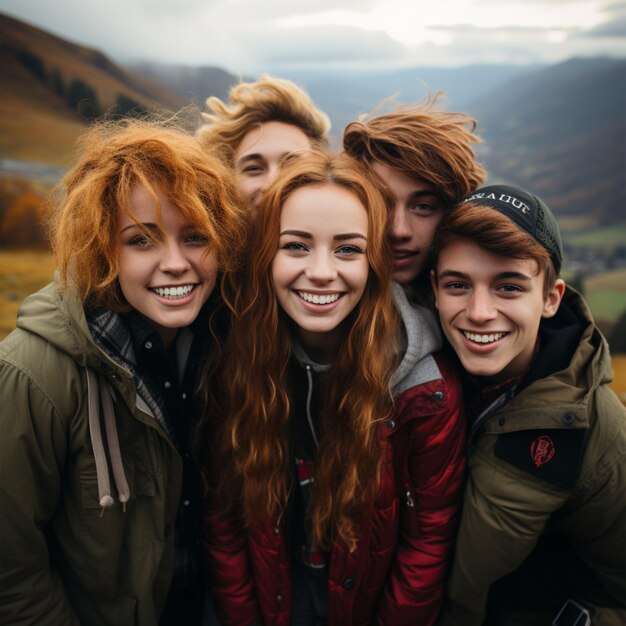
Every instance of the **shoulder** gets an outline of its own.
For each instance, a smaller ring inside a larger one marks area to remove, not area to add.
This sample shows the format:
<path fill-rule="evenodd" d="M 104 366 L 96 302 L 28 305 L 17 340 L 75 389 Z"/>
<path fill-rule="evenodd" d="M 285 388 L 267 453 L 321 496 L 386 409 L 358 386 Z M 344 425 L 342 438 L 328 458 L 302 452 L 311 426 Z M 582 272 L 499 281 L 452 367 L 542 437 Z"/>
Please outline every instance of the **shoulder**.
<path fill-rule="evenodd" d="M 80 367 L 70 355 L 61 350 L 41 336 L 18 328 L 0 343 L 0 369 L 3 382 L 0 400 L 4 406 L 21 407 L 20 416 L 28 407 L 29 411 L 41 410 L 52 411 L 62 419 L 72 413 L 78 399 L 83 393 L 86 383 Z"/>
<path fill-rule="evenodd" d="M 626 456 L 626 410 L 612 391 L 602 384 L 584 401 L 559 403 L 555 397 L 548 403 L 532 398 L 526 403 L 525 396 L 531 394 L 532 389 L 525 390 L 511 403 L 511 408 L 506 405 L 485 424 L 485 432 L 478 439 L 478 449 L 473 448 L 472 457 L 477 452 L 473 465 L 490 457 L 504 470 L 516 472 L 522 480 L 536 481 L 548 489 L 555 488 L 583 492 L 605 482 L 608 475 L 616 472 Z"/>
<path fill-rule="evenodd" d="M 401 406 L 416 402 L 426 403 L 426 407 L 433 402 L 433 407 L 446 408 L 458 405 L 461 401 L 462 390 L 459 376 L 456 367 L 448 355 L 440 351 L 421 360 L 423 369 L 428 369 L 431 373 L 430 379 L 406 388 L 396 399 L 396 405 Z"/>
<path fill-rule="evenodd" d="M 465 439 L 466 423 L 460 383 L 453 364 L 442 354 L 438 353 L 431 357 L 438 368 L 439 376 L 431 381 L 411 387 L 395 399 L 396 410 L 394 423 L 398 429 L 405 433 L 411 432 L 413 446 L 421 449 L 424 445 L 443 446 L 453 445 L 463 447 Z"/>

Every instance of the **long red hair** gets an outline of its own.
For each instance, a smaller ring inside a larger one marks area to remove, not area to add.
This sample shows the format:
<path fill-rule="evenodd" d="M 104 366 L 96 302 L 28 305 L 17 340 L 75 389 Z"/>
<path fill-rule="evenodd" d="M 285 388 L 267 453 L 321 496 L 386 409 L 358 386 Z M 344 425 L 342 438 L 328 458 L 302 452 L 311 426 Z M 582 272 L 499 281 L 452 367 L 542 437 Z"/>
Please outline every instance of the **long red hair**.
<path fill-rule="evenodd" d="M 215 381 L 212 407 L 222 418 L 216 441 L 219 448 L 216 455 L 223 486 L 222 493 L 240 510 L 245 525 L 265 516 L 276 520 L 284 513 L 293 485 L 293 453 L 289 439 L 291 407 L 286 373 L 292 351 L 288 319 L 279 305 L 272 282 L 271 265 L 278 248 L 281 209 L 290 193 L 302 186 L 328 184 L 341 186 L 355 195 L 367 211 L 369 276 L 363 297 L 351 315 L 351 325 L 329 375 L 320 415 L 320 444 L 315 466 L 315 481 L 311 495 L 313 544 L 327 548 L 336 537 L 353 549 L 358 538 L 358 518 L 375 497 L 382 463 L 378 424 L 390 415 L 393 405 L 389 384 L 397 359 L 393 346 L 398 326 L 397 313 L 392 298 L 390 284 L 391 261 L 386 240 L 387 207 L 381 194 L 369 181 L 363 166 L 350 156 L 313 152 L 290 158 L 264 198 L 250 231 L 246 272 L 232 290 L 229 302 L 235 315 L 220 374 Z"/>

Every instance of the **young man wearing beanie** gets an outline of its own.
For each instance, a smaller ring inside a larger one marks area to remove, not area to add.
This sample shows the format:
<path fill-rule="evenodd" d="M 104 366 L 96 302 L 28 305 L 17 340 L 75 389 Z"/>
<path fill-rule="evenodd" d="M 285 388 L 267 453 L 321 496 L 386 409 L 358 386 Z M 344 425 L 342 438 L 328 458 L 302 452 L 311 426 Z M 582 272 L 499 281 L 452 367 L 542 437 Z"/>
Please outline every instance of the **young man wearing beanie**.
<path fill-rule="evenodd" d="M 625 574 L 626 410 L 608 386 L 612 376 L 609 350 L 582 297 L 558 278 L 562 262 L 562 244 L 556 221 L 547 206 L 537 197 L 513 186 L 484 187 L 464 197 L 444 220 L 435 238 L 432 283 L 443 330 L 467 375 L 469 425 L 468 440 L 468 477 L 456 549 L 440 623 L 447 626 L 573 624 L 624 624 Z"/>

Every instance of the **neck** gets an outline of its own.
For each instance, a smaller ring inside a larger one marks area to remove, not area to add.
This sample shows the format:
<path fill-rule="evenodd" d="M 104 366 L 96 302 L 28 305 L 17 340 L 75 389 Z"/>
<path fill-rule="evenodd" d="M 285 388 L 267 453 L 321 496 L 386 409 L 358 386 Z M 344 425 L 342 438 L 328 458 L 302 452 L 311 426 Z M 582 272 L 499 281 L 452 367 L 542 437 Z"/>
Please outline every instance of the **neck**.
<path fill-rule="evenodd" d="M 317 363 L 322 364 L 329 364 L 333 363 L 340 348 L 347 335 L 346 329 L 341 325 L 331 331 L 324 333 L 315 333 L 304 331 L 298 328 L 298 336 L 303 347 L 309 357 Z"/>

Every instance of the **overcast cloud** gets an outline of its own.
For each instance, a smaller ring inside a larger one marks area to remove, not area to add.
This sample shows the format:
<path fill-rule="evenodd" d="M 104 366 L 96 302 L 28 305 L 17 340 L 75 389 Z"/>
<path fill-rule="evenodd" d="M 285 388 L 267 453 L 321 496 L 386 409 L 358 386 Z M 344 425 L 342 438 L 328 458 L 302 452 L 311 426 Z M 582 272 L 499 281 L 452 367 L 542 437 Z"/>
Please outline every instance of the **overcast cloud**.
<path fill-rule="evenodd" d="M 419 65 L 461 65 L 480 62 L 512 63 L 557 62 L 573 56 L 605 55 L 626 57 L 626 3 L 595 0 L 451 0 L 422 3 L 409 0 L 263 0 L 109 0 L 105 3 L 80 0 L 59 0 L 52 2 L 37 0 L 0 0 L 1 11 L 75 42 L 96 48 L 121 62 L 144 60 L 199 66 L 217 65 L 236 74 L 254 74 L 293 66 L 380 67 Z"/>

